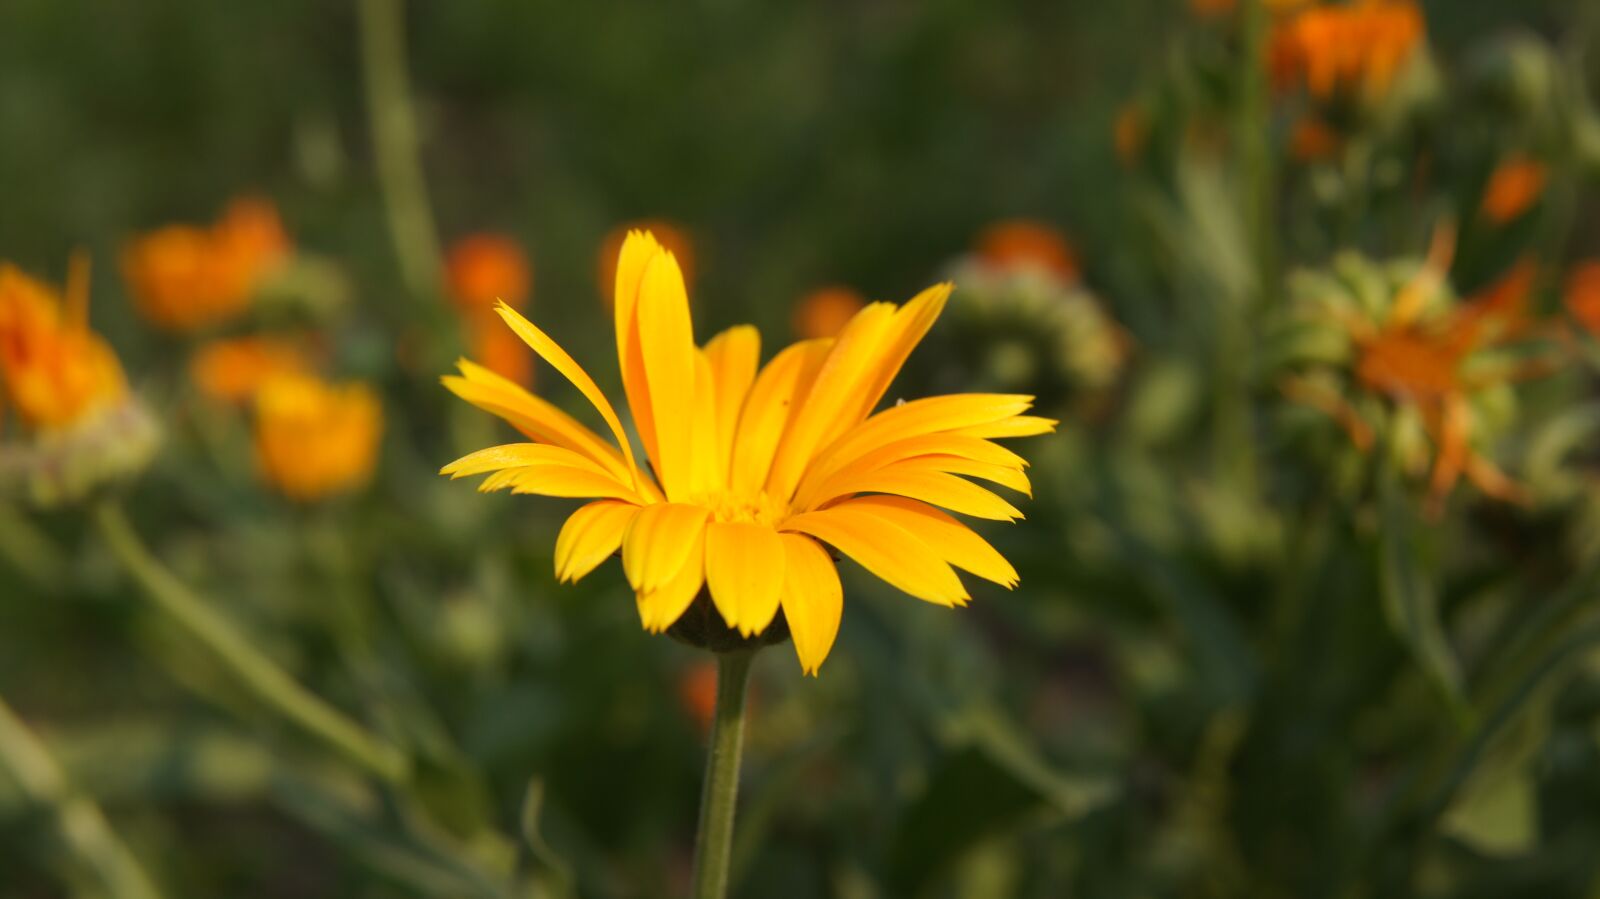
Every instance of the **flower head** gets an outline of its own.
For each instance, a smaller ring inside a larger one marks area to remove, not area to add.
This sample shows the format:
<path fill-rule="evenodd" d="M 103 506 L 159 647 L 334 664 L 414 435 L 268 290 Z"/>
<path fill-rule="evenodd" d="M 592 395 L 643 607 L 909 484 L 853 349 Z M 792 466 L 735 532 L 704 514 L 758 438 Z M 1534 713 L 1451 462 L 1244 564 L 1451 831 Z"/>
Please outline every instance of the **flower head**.
<path fill-rule="evenodd" d="M 212 340 L 198 349 L 191 359 L 189 369 L 190 377 L 202 394 L 216 401 L 226 403 L 243 403 L 251 400 L 265 383 L 280 376 L 310 372 L 312 365 L 305 348 L 299 341 L 278 337 L 250 336 Z"/>
<path fill-rule="evenodd" d="M 265 277 L 284 263 L 290 245 L 273 204 L 259 198 L 242 198 L 232 202 L 218 221 L 209 227 L 180 224 L 165 226 L 130 240 L 122 254 L 123 271 L 140 312 L 155 325 L 172 331 L 192 331 L 214 326 L 246 310 Z"/>
<path fill-rule="evenodd" d="M 1422 11 L 1409 0 L 1358 0 L 1349 4 L 1315 6 L 1279 20 L 1274 25 L 1269 44 L 1269 58 L 1274 80 L 1281 90 L 1302 83 L 1317 100 L 1328 100 L 1344 91 L 1369 100 L 1381 98 L 1420 45 L 1426 33 Z"/>
<path fill-rule="evenodd" d="M 1518 501 L 1524 493 L 1489 457 L 1487 441 L 1493 420 L 1509 399 L 1504 389 L 1520 380 L 1548 373 L 1553 360 L 1531 339 L 1538 335 L 1528 317 L 1527 300 L 1537 271 L 1531 261 L 1523 261 L 1479 295 L 1457 303 L 1451 296 L 1446 279 L 1453 247 L 1453 231 L 1441 227 L 1426 262 L 1400 279 L 1397 268 L 1379 269 L 1347 256 L 1335 278 L 1302 277 L 1299 317 L 1333 340 L 1316 354 L 1316 362 L 1284 382 L 1286 396 L 1323 413 L 1338 423 L 1361 451 L 1373 449 L 1378 433 L 1402 437 L 1415 425 L 1425 443 L 1398 441 L 1399 462 L 1412 470 L 1428 469 L 1429 504 L 1436 513 L 1462 476 L 1490 497 Z"/>
<path fill-rule="evenodd" d="M 0 262 L 0 417 L 10 410 L 32 439 L 8 442 L 0 451 L 0 476 L 21 476 L 38 500 L 47 502 L 77 497 L 99 484 L 143 468 L 158 442 L 155 425 L 130 393 L 121 365 L 110 345 L 88 327 L 87 259 L 76 257 L 65 296 L 8 263 Z"/>
<path fill-rule="evenodd" d="M 296 374 L 277 377 L 267 382 L 257 394 L 255 440 L 259 469 L 266 482 L 290 498 L 304 503 L 356 489 L 369 479 L 374 468 L 383 424 L 381 406 L 375 392 L 364 383 L 330 384 L 312 376 Z"/>
<path fill-rule="evenodd" d="M 932 286 L 901 307 L 879 302 L 863 307 L 836 338 L 801 341 L 760 366 L 759 334 L 749 325 L 731 328 L 697 347 L 684 280 L 676 256 L 649 234 L 634 232 L 624 241 L 616 268 L 614 310 L 622 382 L 644 452 L 637 455 L 615 410 L 587 373 L 546 334 L 507 306 L 499 309 L 508 326 L 577 387 L 600 414 L 616 443 L 609 442 L 549 403 L 469 361 L 443 383 L 460 397 L 507 420 L 532 441 L 480 450 L 444 467 L 452 477 L 488 474 L 480 489 L 592 499 L 570 516 L 555 544 L 556 575 L 565 582 L 583 577 L 619 549 L 644 627 L 657 633 L 675 624 L 705 587 L 722 621 L 745 636 L 762 634 L 782 610 L 803 669 L 814 674 L 832 647 L 842 612 L 842 591 L 829 546 L 905 592 L 943 606 L 965 605 L 970 597 L 954 568 L 1011 587 L 1017 573 L 987 542 L 940 508 L 984 518 L 1014 521 L 1021 513 L 968 476 L 1027 492 L 1024 460 L 992 440 L 1050 432 L 1055 422 L 1026 415 L 1030 397 L 1009 395 L 954 395 L 904 402 L 873 413 L 904 361 L 943 309 L 951 286 Z"/>
<path fill-rule="evenodd" d="M 803 297 L 795 306 L 792 321 L 793 330 L 801 337 L 807 339 L 836 337 L 854 316 L 866 305 L 861 295 L 851 288 L 835 285 L 814 290 Z"/>

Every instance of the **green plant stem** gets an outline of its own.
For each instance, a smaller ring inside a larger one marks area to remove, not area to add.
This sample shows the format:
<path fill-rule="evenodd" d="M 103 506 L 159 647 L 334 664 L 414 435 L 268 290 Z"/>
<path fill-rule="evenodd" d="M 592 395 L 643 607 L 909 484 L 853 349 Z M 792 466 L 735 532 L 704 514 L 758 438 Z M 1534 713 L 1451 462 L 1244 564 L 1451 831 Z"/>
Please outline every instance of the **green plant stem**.
<path fill-rule="evenodd" d="M 95 524 L 115 556 L 140 585 L 154 604 L 190 636 L 208 648 L 214 657 L 256 699 L 377 776 L 392 782 L 402 782 L 409 776 L 409 760 L 393 746 L 383 742 L 302 686 L 240 634 L 237 629 L 166 569 L 144 545 L 118 505 L 107 501 L 95 510 Z"/>
<path fill-rule="evenodd" d="M 358 12 L 364 84 L 375 163 L 400 270 L 408 290 L 416 297 L 428 297 L 439 290 L 441 259 L 437 229 L 429 201 L 419 150 L 418 128 L 407 75 L 402 0 L 359 0 Z"/>
<path fill-rule="evenodd" d="M 93 870 L 108 894 L 115 899 L 159 899 L 160 894 L 136 859 L 111 828 L 99 806 L 73 789 L 58 763 L 39 739 L 0 697 L 0 766 L 8 771 L 27 800 L 52 811 L 61 835 L 67 846 Z"/>
<path fill-rule="evenodd" d="M 744 727 L 745 699 L 749 672 L 756 649 L 718 653 L 717 696 L 698 822 L 692 893 L 693 899 L 721 899 L 727 892 Z"/>

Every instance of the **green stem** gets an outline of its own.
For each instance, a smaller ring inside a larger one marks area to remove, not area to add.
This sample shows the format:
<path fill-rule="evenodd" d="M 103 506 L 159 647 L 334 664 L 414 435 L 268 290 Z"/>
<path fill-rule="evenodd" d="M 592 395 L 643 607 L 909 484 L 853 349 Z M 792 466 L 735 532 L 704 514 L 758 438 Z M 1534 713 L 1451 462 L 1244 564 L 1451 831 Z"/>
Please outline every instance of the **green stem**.
<path fill-rule="evenodd" d="M 722 899 L 727 892 L 735 811 L 743 740 L 746 690 L 749 672 L 756 649 L 718 653 L 718 676 L 715 715 L 713 720 L 698 823 L 692 894 L 695 899 Z"/>
<path fill-rule="evenodd" d="M 407 779 L 410 763 L 400 751 L 380 740 L 301 685 L 242 636 L 235 627 L 166 569 L 146 548 L 117 505 L 108 501 L 95 509 L 95 523 L 112 552 L 141 586 L 155 605 L 188 634 L 209 649 L 219 663 L 258 700 L 377 776 L 396 783 Z"/>
<path fill-rule="evenodd" d="M 407 75 L 402 0 L 360 0 L 358 7 L 364 84 L 375 160 L 400 271 L 408 289 L 416 297 L 428 297 L 439 290 L 441 261 L 437 229 L 429 201 L 419 150 L 418 129 Z"/>
<path fill-rule="evenodd" d="M 113 831 L 99 806 L 73 789 L 59 765 L 40 740 L 0 697 L 0 766 L 9 772 L 23 794 L 31 803 L 52 810 L 62 837 L 70 849 L 94 871 L 110 896 L 116 899 L 159 899 L 160 894 L 136 859 Z"/>

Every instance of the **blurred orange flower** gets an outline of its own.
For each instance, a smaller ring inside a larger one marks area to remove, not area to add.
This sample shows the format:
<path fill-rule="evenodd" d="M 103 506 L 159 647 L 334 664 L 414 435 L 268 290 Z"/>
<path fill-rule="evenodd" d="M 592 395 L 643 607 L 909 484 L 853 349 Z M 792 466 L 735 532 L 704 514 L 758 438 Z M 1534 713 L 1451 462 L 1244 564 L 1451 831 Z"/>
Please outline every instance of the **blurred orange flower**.
<path fill-rule="evenodd" d="M 126 379 L 115 353 L 103 339 L 89 329 L 87 317 L 88 290 L 86 257 L 75 257 L 64 299 L 50 286 L 27 275 L 10 263 L 0 263 L 0 374 L 3 378 L 4 396 L 23 424 L 40 432 L 70 428 L 94 413 L 120 403 L 127 395 Z"/>
<path fill-rule="evenodd" d="M 462 312 L 491 312 L 496 303 L 502 300 L 514 308 L 522 309 L 529 295 L 531 283 L 531 266 L 526 255 L 515 241 L 506 235 L 493 233 L 475 233 L 457 240 L 449 249 L 446 260 L 447 294 Z"/>
<path fill-rule="evenodd" d="M 378 395 L 367 385 L 359 383 L 333 385 L 312 376 L 295 374 L 278 376 L 266 382 L 257 395 L 255 444 L 260 472 L 268 484 L 295 501 L 310 502 L 359 487 L 369 479 L 376 464 L 378 446 L 384 421 Z"/>
<path fill-rule="evenodd" d="M 837 336 L 851 318 L 865 306 L 864 298 L 851 288 L 837 285 L 817 289 L 804 296 L 794 307 L 791 326 L 797 335 L 804 339 L 829 338 Z"/>
<path fill-rule="evenodd" d="M 599 284 L 602 301 L 606 309 L 610 310 L 615 287 L 617 264 L 621 249 L 629 233 L 633 231 L 653 233 L 660 245 L 676 257 L 688 289 L 693 290 L 695 270 L 695 256 L 693 242 L 686 229 L 675 223 L 658 219 L 645 219 L 621 224 L 609 231 L 603 241 L 598 259 Z"/>
<path fill-rule="evenodd" d="M 484 317 L 475 316 L 468 323 L 468 341 L 472 358 L 488 369 L 525 387 L 533 386 L 533 361 L 531 352 L 526 344 L 505 328 L 500 319 L 492 314 Z"/>
<path fill-rule="evenodd" d="M 1593 335 L 1600 336 L 1600 259 L 1589 259 L 1577 264 L 1567 278 L 1564 294 L 1564 303 L 1569 313 L 1587 330 Z"/>
<path fill-rule="evenodd" d="M 1142 154 L 1148 131 L 1145 115 L 1138 105 L 1130 102 L 1124 105 L 1118 112 L 1113 125 L 1113 144 L 1118 160 L 1127 167 L 1133 165 Z"/>
<path fill-rule="evenodd" d="M 1269 63 L 1274 82 L 1282 90 L 1302 83 L 1315 98 L 1327 100 L 1341 89 L 1359 90 L 1364 97 L 1372 100 L 1382 96 L 1421 43 L 1427 30 L 1421 10 L 1411 0 L 1360 0 L 1347 4 L 1318 6 L 1304 10 L 1275 22 L 1269 44 Z"/>
<path fill-rule="evenodd" d="M 1077 256 L 1070 243 L 1058 230 L 1047 224 L 1033 220 L 1015 219 L 995 223 L 986 228 L 977 239 L 976 254 L 980 261 L 997 269 L 1032 267 L 1043 269 L 1065 280 L 1075 280 L 1079 271 Z"/>
<path fill-rule="evenodd" d="M 191 379 L 203 394 L 216 401 L 228 403 L 242 403 L 252 398 L 264 383 L 280 375 L 307 373 L 312 367 L 302 344 L 289 338 L 251 337 L 212 340 L 200 348 L 191 358 L 189 370 Z"/>
<path fill-rule="evenodd" d="M 233 200 L 219 220 L 208 228 L 182 224 L 169 225 L 134 238 L 125 246 L 122 256 L 123 271 L 140 313 L 157 326 L 174 331 L 194 331 L 226 321 L 246 309 L 264 277 L 285 261 L 290 245 L 274 205 L 259 197 Z"/>
<path fill-rule="evenodd" d="M 1309 162 L 1332 157 L 1337 151 L 1340 144 L 1340 136 L 1335 130 L 1319 120 L 1312 118 L 1302 119 L 1296 126 L 1291 137 L 1291 153 L 1295 159 L 1305 162 Z"/>
<path fill-rule="evenodd" d="M 701 732 L 709 731 L 715 711 L 717 691 L 717 665 L 710 661 L 701 661 L 690 665 L 681 672 L 678 679 L 678 695 L 682 707 Z"/>
<path fill-rule="evenodd" d="M 1485 187 L 1480 207 L 1480 215 L 1496 224 L 1506 224 L 1518 218 L 1530 209 L 1542 197 L 1548 178 L 1547 166 L 1522 154 L 1505 159 L 1492 173 Z"/>

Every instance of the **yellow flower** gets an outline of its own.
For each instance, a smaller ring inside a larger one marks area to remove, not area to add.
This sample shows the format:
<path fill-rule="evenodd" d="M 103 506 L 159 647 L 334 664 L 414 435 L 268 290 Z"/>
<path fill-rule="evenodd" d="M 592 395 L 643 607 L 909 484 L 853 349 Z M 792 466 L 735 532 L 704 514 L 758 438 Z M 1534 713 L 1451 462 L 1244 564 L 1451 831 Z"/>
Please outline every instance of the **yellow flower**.
<path fill-rule="evenodd" d="M 1495 224 L 1506 224 L 1520 217 L 1538 201 L 1543 194 L 1548 176 L 1548 170 L 1541 162 L 1519 155 L 1508 158 L 1495 168 L 1486 184 L 1480 207 L 1480 214 Z"/>
<path fill-rule="evenodd" d="M 269 380 L 257 395 L 255 439 L 259 468 L 266 481 L 289 498 L 306 503 L 360 487 L 369 479 L 374 468 L 383 424 L 381 407 L 375 391 L 363 384 L 332 385 L 307 375 L 286 375 Z"/>
<path fill-rule="evenodd" d="M 799 336 L 806 339 L 836 337 L 854 316 L 866 305 L 859 293 L 850 288 L 836 285 L 820 288 L 805 295 L 795 306 L 792 318 L 792 327 Z"/>
<path fill-rule="evenodd" d="M 1316 6 L 1275 22 L 1269 45 L 1269 59 L 1274 80 L 1281 90 L 1303 81 L 1310 94 L 1320 100 L 1330 99 L 1341 90 L 1355 90 L 1366 100 L 1381 98 L 1421 43 L 1426 31 L 1422 11 L 1409 0 L 1359 0 L 1348 4 Z"/>
<path fill-rule="evenodd" d="M 721 619 L 746 637 L 764 632 L 782 609 L 803 670 L 814 674 L 831 649 L 843 609 L 840 582 L 826 544 L 912 596 L 950 607 L 970 600 L 955 567 L 1011 588 L 1017 572 L 977 534 L 939 508 L 1001 521 L 1022 517 L 1008 502 L 961 476 L 975 477 L 1027 492 L 1024 460 L 991 440 L 1050 432 L 1055 422 L 1025 415 L 1032 398 L 1012 395 L 955 395 L 910 401 L 873 413 L 901 366 L 940 313 L 952 288 L 932 286 L 901 307 L 879 302 L 863 307 L 837 338 L 797 342 L 759 368 L 759 335 L 752 326 L 736 326 L 696 347 L 684 280 L 677 260 L 650 233 L 629 234 L 616 265 L 614 312 L 623 386 L 650 470 L 641 467 L 615 410 L 587 373 L 546 334 L 507 306 L 498 310 L 508 325 L 594 404 L 617 443 L 608 442 L 554 406 L 469 361 L 443 383 L 460 397 L 507 420 L 534 442 L 486 448 L 443 467 L 453 477 L 489 474 L 480 489 L 593 499 L 570 516 L 555 543 L 555 574 L 565 582 L 583 577 L 619 549 L 644 628 L 657 633 L 675 624 L 705 587 Z"/>
<path fill-rule="evenodd" d="M 298 341 L 283 338 L 251 336 L 210 341 L 199 349 L 190 361 L 190 377 L 202 393 L 214 400 L 226 403 L 243 403 L 253 398 L 262 385 L 278 376 L 308 372 L 312 368 L 305 349 Z"/>
<path fill-rule="evenodd" d="M 685 227 L 677 223 L 660 219 L 644 219 L 617 226 L 607 233 L 603 241 L 598 258 L 599 286 L 603 300 L 608 304 L 611 300 L 610 290 L 616 279 L 616 268 L 625 239 L 635 231 L 652 234 L 662 246 L 676 256 L 686 285 L 693 286 L 695 280 L 696 260 L 693 240 Z"/>
<path fill-rule="evenodd" d="M 247 308 L 265 276 L 282 264 L 290 247 L 275 208 L 264 199 L 244 198 L 233 201 L 217 223 L 207 228 L 189 225 L 169 225 L 130 240 L 122 255 L 124 275 L 141 314 L 162 329 L 193 332 L 233 318 Z"/>
<path fill-rule="evenodd" d="M 114 352 L 102 338 L 88 329 L 86 276 L 75 277 L 67 299 L 61 298 L 51 287 L 26 275 L 10 263 L 0 263 L 0 372 L 4 378 L 5 396 L 23 424 L 39 432 L 71 428 L 97 412 L 120 403 L 127 395 L 126 379 Z"/>

